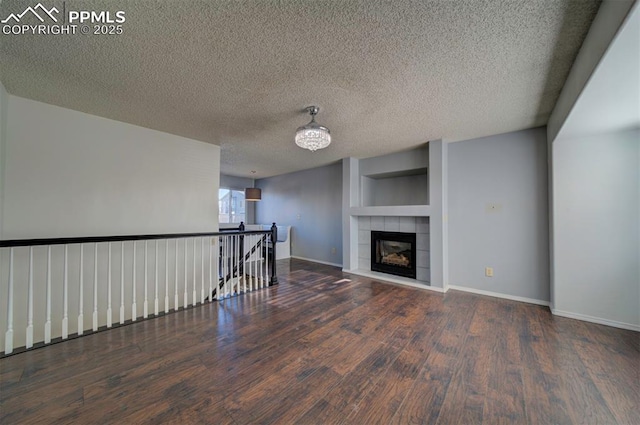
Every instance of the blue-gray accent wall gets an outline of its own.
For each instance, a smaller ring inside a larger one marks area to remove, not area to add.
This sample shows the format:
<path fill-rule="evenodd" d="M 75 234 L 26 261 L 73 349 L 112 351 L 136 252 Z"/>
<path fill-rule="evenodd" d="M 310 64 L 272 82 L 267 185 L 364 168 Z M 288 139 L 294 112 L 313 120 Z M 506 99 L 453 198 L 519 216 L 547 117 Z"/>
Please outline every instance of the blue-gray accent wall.
<path fill-rule="evenodd" d="M 547 156 L 546 128 L 531 129 L 449 144 L 449 257 L 450 285 L 470 288 L 549 302 L 549 246 Z M 485 267 L 493 267 L 494 277 L 485 277 Z"/>
<path fill-rule="evenodd" d="M 256 203 L 256 223 L 276 222 L 280 225 L 291 225 L 291 250 L 292 256 L 304 258 L 338 265 L 342 265 L 342 163 L 330 165 L 268 178 L 256 180 L 255 186 L 262 189 L 262 200 Z"/>

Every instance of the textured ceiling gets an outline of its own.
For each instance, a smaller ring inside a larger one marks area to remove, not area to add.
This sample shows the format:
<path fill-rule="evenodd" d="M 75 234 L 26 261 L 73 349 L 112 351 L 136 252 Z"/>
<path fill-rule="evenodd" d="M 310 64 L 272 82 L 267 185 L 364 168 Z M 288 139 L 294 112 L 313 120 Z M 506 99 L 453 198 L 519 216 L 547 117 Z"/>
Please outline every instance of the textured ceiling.
<path fill-rule="evenodd" d="M 367 157 L 407 149 L 434 139 L 461 140 L 545 125 L 599 4 L 599 0 L 525 0 L 353 1 L 349 0 L 159 1 L 41 1 L 44 6 L 69 10 L 126 11 L 122 35 L 0 35 L 0 77 L 9 93 L 222 146 L 222 173 L 259 178 L 331 163 L 346 156 Z M 296 147 L 293 140 L 296 128 L 310 121 L 303 108 L 311 104 L 322 107 L 316 120 L 332 130 L 332 145 L 314 153 Z M 2 19 L 38 1 L 4 0 L 0 5 Z"/>

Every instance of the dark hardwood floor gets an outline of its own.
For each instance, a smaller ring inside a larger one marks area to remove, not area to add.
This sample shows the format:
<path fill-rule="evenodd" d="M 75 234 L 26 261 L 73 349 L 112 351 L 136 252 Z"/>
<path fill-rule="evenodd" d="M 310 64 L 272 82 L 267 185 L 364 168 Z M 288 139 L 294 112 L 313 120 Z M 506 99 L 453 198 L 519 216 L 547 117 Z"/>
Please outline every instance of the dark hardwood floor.
<path fill-rule="evenodd" d="M 0 424 L 74 423 L 345 424 L 520 424 L 640 424 L 640 334 L 633 332 L 552 316 L 547 308 L 453 291 L 443 294 L 382 283 L 341 272 L 335 268 L 297 260 L 279 261 L 280 285 L 257 292 L 1 359 L 0 364 Z"/>

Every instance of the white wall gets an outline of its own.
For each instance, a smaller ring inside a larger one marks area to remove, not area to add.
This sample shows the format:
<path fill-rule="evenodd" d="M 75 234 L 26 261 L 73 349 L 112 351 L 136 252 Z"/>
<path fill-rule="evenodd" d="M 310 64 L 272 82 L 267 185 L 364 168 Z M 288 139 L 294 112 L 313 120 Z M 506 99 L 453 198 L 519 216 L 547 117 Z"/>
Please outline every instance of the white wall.
<path fill-rule="evenodd" d="M 2 238 L 3 232 L 2 228 L 3 224 L 4 187 L 5 183 L 4 170 L 5 172 L 5 162 L 6 140 L 7 114 L 8 106 L 7 108 L 8 94 L 0 81 L 0 238 Z"/>
<path fill-rule="evenodd" d="M 544 303 L 549 301 L 549 286 L 547 170 L 547 152 L 545 127 L 449 144 L 449 268 L 451 285 L 528 299 Z M 485 267 L 494 267 L 494 277 L 485 277 Z"/>
<path fill-rule="evenodd" d="M 300 257 L 341 266 L 342 258 L 342 164 L 340 163 L 263 179 L 256 180 L 256 187 L 262 188 L 262 200 L 256 203 L 256 222 L 267 224 L 275 221 L 278 225 L 291 225 L 291 256 Z"/>
<path fill-rule="evenodd" d="M 185 138 L 66 109 L 14 96 L 8 96 L 6 167 L 3 180 L 4 190 L 3 239 L 21 238 L 212 231 L 217 231 L 217 192 L 219 181 L 219 147 Z"/>
<path fill-rule="evenodd" d="M 603 1 L 550 119 L 548 128 L 551 166 L 551 287 L 552 311 L 556 314 L 640 331 L 640 259 L 638 230 L 640 225 L 639 191 L 640 147 L 640 94 L 638 90 L 638 53 L 640 46 L 640 4 L 636 1 Z"/>
<path fill-rule="evenodd" d="M 554 313 L 640 330 L 640 130 L 618 132 L 571 139 L 557 139 L 553 145 L 554 234 L 555 282 Z"/>
<path fill-rule="evenodd" d="M 219 180 L 219 147 L 172 135 L 9 95 L 6 103 L 0 101 L 1 113 L 7 113 L 4 164 L 1 186 L 4 190 L 4 209 L 1 217 L 2 239 L 9 239 L 161 233 L 212 232 L 218 230 L 217 195 Z M 181 240 L 176 258 L 175 242 L 159 241 L 157 265 L 154 242 L 149 244 L 149 262 L 146 275 L 143 265 L 144 242 L 137 242 L 137 266 L 134 272 L 132 264 L 133 242 L 124 244 L 124 293 L 120 289 L 120 243 L 112 244 L 112 277 L 113 321 L 117 323 L 120 303 L 126 306 L 125 320 L 132 319 L 132 275 L 137 275 L 137 315 L 142 314 L 146 276 L 152 313 L 155 295 L 154 280 L 158 282 L 158 297 L 163 311 L 165 292 L 170 295 L 172 309 L 175 286 L 174 274 L 177 267 L 182 295 L 186 275 L 190 289 L 202 283 L 201 262 L 209 247 L 205 242 L 197 241 L 195 266 L 192 271 L 193 239 L 187 246 L 189 260 L 188 268 L 183 263 L 185 243 Z M 16 248 L 14 265 L 14 347 L 24 346 L 27 297 L 28 248 Z M 34 248 L 34 332 L 36 341 L 42 340 L 45 309 L 46 247 Z M 63 246 L 52 248 L 52 337 L 60 336 L 63 313 Z M 70 245 L 69 253 L 69 333 L 78 332 L 80 245 Z M 90 329 L 91 321 L 94 269 L 93 254 L 94 244 L 84 244 L 84 329 Z M 105 325 L 107 316 L 107 244 L 99 244 L 97 269 L 99 326 Z M 0 251 L 0 352 L 4 349 L 8 284 L 8 248 Z M 204 262 L 204 275 L 208 276 L 208 264 Z M 165 266 L 165 254 L 169 260 Z"/>

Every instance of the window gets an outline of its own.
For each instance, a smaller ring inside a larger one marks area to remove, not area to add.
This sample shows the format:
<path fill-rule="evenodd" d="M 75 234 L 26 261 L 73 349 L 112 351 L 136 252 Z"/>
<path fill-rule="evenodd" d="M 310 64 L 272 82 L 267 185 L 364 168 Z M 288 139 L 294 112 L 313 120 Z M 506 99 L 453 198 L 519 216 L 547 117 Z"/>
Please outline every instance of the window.
<path fill-rule="evenodd" d="M 233 190 L 224 188 L 219 188 L 219 223 L 239 223 L 246 220 L 245 217 L 245 196 L 244 191 Z"/>

